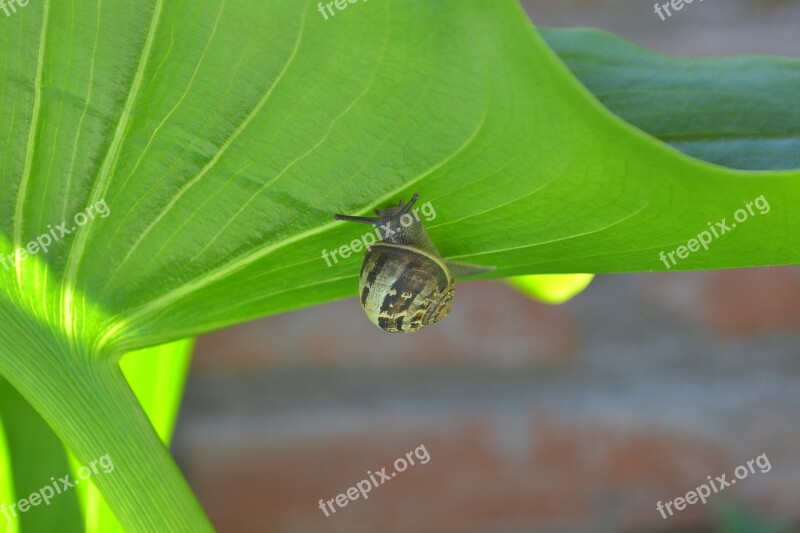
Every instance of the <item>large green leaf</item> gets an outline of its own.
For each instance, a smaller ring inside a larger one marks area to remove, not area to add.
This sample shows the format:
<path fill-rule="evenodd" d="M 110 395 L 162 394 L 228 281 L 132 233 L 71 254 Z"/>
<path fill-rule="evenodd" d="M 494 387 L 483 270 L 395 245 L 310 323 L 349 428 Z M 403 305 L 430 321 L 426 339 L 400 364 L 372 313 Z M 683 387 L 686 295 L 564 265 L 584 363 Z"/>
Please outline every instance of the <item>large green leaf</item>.
<path fill-rule="evenodd" d="M 584 28 L 540 28 L 542 36 L 576 76 L 610 110 L 630 123 L 694 157 L 728 167 L 755 170 L 800 168 L 800 60 L 769 57 L 677 58 L 654 52 L 601 30 Z M 529 275 L 510 278 L 511 284 L 530 297 L 550 303 L 561 303 L 584 289 L 591 279 L 582 274 L 569 275 Z"/>
<path fill-rule="evenodd" d="M 346 4 L 348 9 L 325 21 L 313 2 L 245 1 L 56 2 L 43 0 L 6 19 L 1 28 L 0 132 L 7 133 L 0 182 L 9 194 L 0 197 L 0 252 L 6 256 L 54 227 L 91 207 L 98 216 L 11 270 L 0 269 L 0 369 L 83 463 L 109 452 L 115 458 L 116 474 L 96 479 L 107 500 L 129 531 L 203 531 L 211 528 L 121 375 L 117 362 L 120 353 L 182 338 L 252 318 L 355 294 L 360 263 L 355 255 L 328 268 L 321 254 L 353 240 L 361 230 L 332 220 L 332 212 L 363 213 L 418 192 L 436 208 L 429 232 L 445 256 L 497 267 L 492 276 L 550 273 L 664 270 L 659 251 L 670 251 L 762 194 L 772 207 L 672 268 L 715 268 L 796 263 L 800 255 L 800 172 L 736 172 L 692 160 L 622 122 L 597 103 L 535 33 L 520 8 L 512 0 L 407 0 Z"/>
<path fill-rule="evenodd" d="M 430 232 L 445 254 L 499 267 L 495 276 L 530 272 L 650 270 L 664 268 L 656 253 L 674 247 L 763 193 L 770 200 L 774 214 L 754 219 L 714 245 L 714 251 L 690 256 L 678 268 L 707 268 L 796 262 L 798 174 L 761 174 L 758 179 L 684 159 L 615 120 L 592 102 L 530 29 L 520 10 L 511 3 L 396 3 L 356 4 L 327 22 L 309 4 L 277 5 L 157 2 L 144 8 L 49 4 L 50 25 L 42 26 L 43 7 L 31 6 L 8 22 L 29 37 L 42 27 L 40 47 L 21 46 L 17 32 L 4 31 L 8 75 L 27 82 L 6 85 L 2 119 L 12 138 L 3 176 L 14 192 L 0 206 L 16 246 L 38 236 L 46 226 L 105 199 L 113 215 L 95 220 L 52 248 L 42 263 L 54 284 L 45 286 L 29 259 L 20 271 L 17 284 L 42 294 L 38 304 L 59 321 L 64 334 L 104 348 L 150 344 L 268 313 L 354 293 L 357 258 L 327 269 L 320 251 L 351 240 L 358 229 L 330 220 L 333 211 L 362 212 L 419 190 L 438 210 Z M 181 23 L 191 10 L 192 24 Z"/>
<path fill-rule="evenodd" d="M 800 168 L 800 59 L 758 56 L 705 58 L 686 58 L 667 56 L 633 44 L 601 30 L 579 28 L 561 29 L 541 29 L 542 36 L 572 71 L 603 104 L 625 120 L 692 156 L 733 168 L 756 170 Z"/>

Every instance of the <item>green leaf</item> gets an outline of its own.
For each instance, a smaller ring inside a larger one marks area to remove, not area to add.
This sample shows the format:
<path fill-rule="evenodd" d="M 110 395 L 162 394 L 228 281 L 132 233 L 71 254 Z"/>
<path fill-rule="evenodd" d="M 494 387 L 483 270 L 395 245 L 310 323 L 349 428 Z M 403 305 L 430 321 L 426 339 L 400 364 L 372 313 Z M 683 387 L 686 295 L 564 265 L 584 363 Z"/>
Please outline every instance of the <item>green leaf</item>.
<path fill-rule="evenodd" d="M 683 58 L 664 55 L 630 43 L 611 34 L 595 29 L 543 29 L 540 33 L 570 69 L 604 105 L 623 119 L 692 156 L 729 167 L 754 170 L 800 168 L 800 60 L 787 58 L 758 56 L 708 58 Z"/>
<path fill-rule="evenodd" d="M 555 274 L 553 275 L 532 275 L 511 277 L 506 280 L 521 292 L 531 297 L 546 303 L 555 304 L 564 303 L 582 291 L 589 285 L 593 278 L 593 274 Z"/>
<path fill-rule="evenodd" d="M 21 499 L 27 499 L 42 488 L 53 483 L 51 477 L 59 478 L 70 473 L 70 465 L 68 455 L 60 441 L 47 424 L 21 395 L 5 380 L 0 379 L 0 418 L 5 429 L 4 450 L 0 450 L 0 460 L 8 465 L 2 469 L 2 481 L 9 485 L 0 501 L 0 505 L 5 504 L 4 511 L 0 516 L 0 524 L 10 528 L 18 527 L 20 531 L 49 531 L 60 530 L 79 531 L 83 522 L 81 516 L 76 493 L 66 492 L 51 499 L 49 505 L 41 504 L 23 513 L 12 507 Z"/>
<path fill-rule="evenodd" d="M 539 28 L 542 36 L 576 76 L 607 108 L 625 120 L 691 156 L 732 168 L 749 169 L 800 169 L 800 108 L 797 104 L 800 91 L 800 60 L 773 57 L 680 58 L 664 55 L 636 45 L 601 30 L 582 28 Z M 529 296 L 550 303 L 560 303 L 574 296 L 589 284 L 582 274 L 573 278 L 528 276 L 511 278 L 512 284 Z M 575 286 L 562 296 L 560 290 Z"/>
<path fill-rule="evenodd" d="M 333 212 L 364 212 L 420 190 L 439 214 L 429 230 L 445 255 L 499 267 L 494 276 L 582 270 L 592 272 L 664 269 L 657 252 L 675 247 L 762 194 L 770 201 L 774 214 L 755 218 L 714 244 L 714 252 L 693 254 L 676 268 L 715 268 L 796 262 L 798 173 L 750 175 L 723 170 L 681 157 L 609 116 L 575 82 L 531 29 L 515 3 L 428 3 L 355 4 L 327 22 L 308 3 L 225 9 L 222 3 L 193 4 L 193 25 L 180 23 L 189 5 L 181 2 L 128 12 L 116 6 L 51 6 L 53 22 L 43 34 L 61 45 L 42 48 L 42 62 L 20 61 L 15 72 L 31 84 L 10 86 L 3 119 L 24 131 L 33 121 L 37 135 L 21 135 L 5 171 L 16 201 L 1 203 L 17 246 L 38 235 L 55 213 L 68 216 L 105 199 L 112 215 L 92 221 L 48 252 L 46 269 L 58 280 L 41 295 L 49 315 L 60 317 L 63 334 L 102 348 L 141 347 L 255 317 L 354 293 L 358 258 L 327 268 L 320 252 L 357 237 L 357 228 L 330 220 Z M 25 261 L 16 283 L 36 287 L 35 260 Z M 39 21 L 42 11 L 32 6 L 11 22 Z M 78 42 L 69 20 L 85 20 L 86 43 Z M 64 94 L 84 94 L 83 106 L 65 102 Z M 60 180 L 48 169 L 69 169 L 79 166 Z M 20 48 L 11 31 L 6 48 Z M 30 85 L 39 88 L 39 99 L 27 93 Z M 508 28 L 499 39 L 493 29 Z"/>
<path fill-rule="evenodd" d="M 162 441 L 168 444 L 171 440 L 181 401 L 183 387 L 188 373 L 194 341 L 193 339 L 185 339 L 172 343 L 126 354 L 121 361 L 121 367 L 126 379 Z"/>
<path fill-rule="evenodd" d="M 584 85 L 608 108 L 623 119 L 692 156 L 732 168 L 751 169 L 800 169 L 800 108 L 797 104 L 797 96 L 800 92 L 800 60 L 772 57 L 677 58 L 657 53 L 633 44 L 601 30 L 581 28 L 558 29 L 541 28 L 542 36 Z M 512 279 L 512 284 L 531 297 L 551 303 L 564 301 L 549 292 L 549 278 L 526 276 Z M 569 293 L 568 299 L 587 286 L 580 275 L 574 278 L 557 278 L 555 292 L 563 284 L 574 284 L 577 290 Z"/>
<path fill-rule="evenodd" d="M 12 459 L 9 447 L 4 419 L 4 417 L 0 416 L 0 471 L 2 474 L 0 477 L 0 502 L 5 503 L 16 501 L 16 493 L 14 489 L 12 471 Z M 19 519 L 12 516 L 7 519 L 4 515 L 0 522 L 3 526 L 1 531 L 4 533 L 18 533 L 20 529 L 19 526 Z M 4 387 L 9 386 L 0 378 L 0 387 Z"/>
<path fill-rule="evenodd" d="M 579 84 L 534 30 L 513 0 L 404 0 L 347 4 L 348 9 L 325 21 L 314 2 L 188 0 L 136 2 L 58 2 L 42 0 L 5 19 L 0 32 L 0 127 L 7 149 L 0 163 L 0 256 L 6 266 L 12 253 L 49 233 L 52 237 L 48 253 L 37 253 L 0 272 L 0 370 L 84 464 L 108 452 L 117 466 L 114 474 L 94 479 L 127 531 L 207 531 L 212 528 L 120 372 L 120 354 L 176 340 L 260 316 L 355 295 L 360 262 L 356 254 L 327 267 L 321 251 L 337 249 L 360 235 L 356 226 L 333 221 L 332 213 L 362 214 L 418 192 L 437 212 L 429 232 L 445 257 L 495 267 L 494 277 L 550 273 L 666 270 L 659 257 L 762 195 L 772 208 L 675 265 L 673 270 L 797 263 L 800 253 L 800 172 L 737 172 L 692 160 L 626 124 L 607 111 Z"/>
<path fill-rule="evenodd" d="M 738 508 L 729 503 L 719 505 L 715 513 L 719 516 L 718 520 L 720 533 L 789 533 L 790 529 L 779 527 L 762 518 L 743 508 Z"/>

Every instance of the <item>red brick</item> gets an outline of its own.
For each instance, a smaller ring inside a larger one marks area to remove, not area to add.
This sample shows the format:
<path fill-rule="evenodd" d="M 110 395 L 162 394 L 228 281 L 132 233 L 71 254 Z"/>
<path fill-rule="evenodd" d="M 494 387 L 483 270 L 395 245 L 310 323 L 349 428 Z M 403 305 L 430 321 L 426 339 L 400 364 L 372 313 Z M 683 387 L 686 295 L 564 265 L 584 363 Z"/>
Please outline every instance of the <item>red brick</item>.
<path fill-rule="evenodd" d="M 326 435 L 220 452 L 195 448 L 188 462 L 189 478 L 200 499 L 220 532 L 275 531 L 489 531 L 519 528 L 589 528 L 598 521 L 617 524 L 620 529 L 653 530 L 666 524 L 656 509 L 656 502 L 675 499 L 705 481 L 706 475 L 732 471 L 733 465 L 724 444 L 707 442 L 695 435 L 609 424 L 568 424 L 552 413 L 530 417 L 524 429 L 530 437 L 520 454 L 510 453 L 498 444 L 498 427 L 489 416 L 443 420 L 439 425 L 401 430 L 402 422 L 389 426 L 365 427 L 361 433 L 342 436 Z M 373 489 L 368 500 L 356 500 L 327 519 L 317 506 L 320 498 L 331 499 L 384 465 L 390 473 L 393 460 L 423 443 L 431 456 L 429 463 L 412 466 L 384 485 Z M 712 506 L 693 505 L 669 518 L 669 527 L 708 527 L 712 522 Z M 762 509 L 765 502 L 753 499 L 749 504 Z M 726 499 L 741 494 L 731 490 Z"/>
<path fill-rule="evenodd" d="M 800 267 L 771 267 L 707 272 L 674 273 L 653 275 L 643 279 L 650 300 L 672 311 L 686 316 L 712 330 L 720 333 L 747 335 L 773 332 L 800 331 Z"/>

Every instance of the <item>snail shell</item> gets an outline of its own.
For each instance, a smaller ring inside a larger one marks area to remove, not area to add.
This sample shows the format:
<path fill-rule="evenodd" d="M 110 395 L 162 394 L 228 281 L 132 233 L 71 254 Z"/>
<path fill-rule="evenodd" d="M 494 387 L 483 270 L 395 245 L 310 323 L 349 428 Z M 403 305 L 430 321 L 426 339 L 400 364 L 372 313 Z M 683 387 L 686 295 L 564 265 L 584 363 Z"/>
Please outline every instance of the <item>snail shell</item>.
<path fill-rule="evenodd" d="M 412 332 L 439 321 L 449 314 L 454 291 L 453 279 L 445 264 L 437 257 L 407 245 L 377 243 L 367 252 L 361 270 L 359 290 L 361 304 L 367 316 L 375 325 L 388 332 Z"/>
<path fill-rule="evenodd" d="M 376 212 L 377 218 L 335 215 L 335 219 L 372 225 L 377 228 L 382 241 L 371 245 L 365 256 L 360 275 L 359 292 L 361 305 L 370 321 L 385 331 L 395 333 L 413 332 L 441 320 L 449 314 L 454 293 L 454 276 L 466 276 L 492 271 L 494 267 L 484 267 L 444 260 L 428 235 L 421 219 L 417 216 L 407 225 L 401 224 L 402 216 L 410 213 L 419 196 L 415 194 L 405 206 L 402 200 L 398 204 Z"/>

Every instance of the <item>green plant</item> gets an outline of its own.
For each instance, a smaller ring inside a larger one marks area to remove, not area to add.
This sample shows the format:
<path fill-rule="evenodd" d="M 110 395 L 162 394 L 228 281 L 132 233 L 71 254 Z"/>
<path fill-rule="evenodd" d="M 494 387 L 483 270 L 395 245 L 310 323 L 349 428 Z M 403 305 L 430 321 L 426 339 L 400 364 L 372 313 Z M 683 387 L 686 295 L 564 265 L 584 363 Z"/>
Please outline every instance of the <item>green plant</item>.
<path fill-rule="evenodd" d="M 800 172 L 738 172 L 686 157 L 610 113 L 573 77 L 512 1 L 374 1 L 326 22 L 310 2 L 179 0 L 131 4 L 94 1 L 72 3 L 43 0 L 0 22 L 0 130 L 6 139 L 0 170 L 4 193 L 0 199 L 0 253 L 6 258 L 62 222 L 103 202 L 109 210 L 11 269 L 0 268 L 0 372 L 7 380 L 3 420 L 14 484 L 0 488 L 9 502 L 38 486 L 37 476 L 58 474 L 69 460 L 55 434 L 81 465 L 107 453 L 115 460 L 114 474 L 92 478 L 127 531 L 203 531 L 212 529 L 164 446 L 185 369 L 187 343 L 166 347 L 149 364 L 140 353 L 147 374 L 163 363 L 169 376 L 154 394 L 166 403 L 150 413 L 162 421 L 160 436 L 153 428 L 118 366 L 123 354 L 185 338 L 253 318 L 356 294 L 359 259 L 327 267 L 319 252 L 353 240 L 352 228 L 331 219 L 333 212 L 365 213 L 418 190 L 439 212 L 429 232 L 445 256 L 497 267 L 490 277 L 664 270 L 657 253 L 672 249 L 761 194 L 770 200 L 771 216 L 756 218 L 714 243 L 713 251 L 691 255 L 674 269 L 726 268 L 798 263 Z M 547 37 L 590 86 L 606 79 L 601 61 L 620 57 L 612 39 L 599 46 L 583 35 L 548 31 Z M 767 157 L 754 155 L 741 164 L 736 142 L 719 142 L 726 106 L 706 109 L 711 119 L 690 140 L 712 139 L 693 152 L 710 160 L 750 168 Z M 91 490 L 57 502 L 67 530 L 109 530 L 114 520 Z M 689 122 L 687 112 L 645 97 L 619 112 L 645 128 L 661 125 L 647 114 Z M 797 86 L 798 62 L 750 59 L 778 84 Z M 43 443 L 40 451 L 13 441 L 31 407 L 44 419 L 27 438 Z M 737 119 L 742 132 L 754 131 L 756 119 L 777 110 L 774 102 L 760 101 Z M 719 61 L 713 65 L 732 79 L 754 81 L 739 63 Z M 8 527 L 36 531 L 48 513 L 41 508 Z M 664 59 L 622 46 L 646 68 Z M 32 467 L 43 452 L 52 459 L 45 472 Z M 777 129 L 763 128 L 766 145 Z M 693 102 L 691 92 L 677 101 L 682 105 Z M 687 84 L 703 73 L 688 71 Z M 784 133 L 796 144 L 796 129 Z M 788 115 L 798 108 L 784 102 Z"/>

